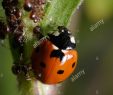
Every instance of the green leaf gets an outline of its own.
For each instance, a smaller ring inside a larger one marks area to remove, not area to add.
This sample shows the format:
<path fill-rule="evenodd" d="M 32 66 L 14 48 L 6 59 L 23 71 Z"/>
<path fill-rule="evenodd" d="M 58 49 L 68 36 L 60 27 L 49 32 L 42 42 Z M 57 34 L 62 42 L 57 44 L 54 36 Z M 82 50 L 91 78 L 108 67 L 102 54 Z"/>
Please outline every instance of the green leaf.
<path fill-rule="evenodd" d="M 47 3 L 47 7 L 46 10 L 45 15 L 41 23 L 42 28 L 44 32 L 50 32 L 46 30 L 50 30 L 57 26 L 64 25 L 62 26 L 67 26 L 69 23 L 71 16 L 77 7 L 78 3 L 80 3 L 80 0 L 52 0 L 48 5 Z"/>

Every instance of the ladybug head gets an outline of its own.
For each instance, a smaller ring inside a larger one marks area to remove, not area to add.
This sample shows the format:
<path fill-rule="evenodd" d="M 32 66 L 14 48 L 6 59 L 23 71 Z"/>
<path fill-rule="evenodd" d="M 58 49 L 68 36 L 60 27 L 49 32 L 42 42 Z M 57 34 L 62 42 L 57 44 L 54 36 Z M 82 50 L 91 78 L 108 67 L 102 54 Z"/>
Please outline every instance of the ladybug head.
<path fill-rule="evenodd" d="M 58 26 L 58 31 L 53 34 L 49 34 L 49 38 L 51 38 L 49 40 L 60 49 L 65 49 L 63 50 L 67 49 L 71 49 L 75 48 L 76 45 L 75 40 L 71 33 L 66 27 L 62 26 Z"/>

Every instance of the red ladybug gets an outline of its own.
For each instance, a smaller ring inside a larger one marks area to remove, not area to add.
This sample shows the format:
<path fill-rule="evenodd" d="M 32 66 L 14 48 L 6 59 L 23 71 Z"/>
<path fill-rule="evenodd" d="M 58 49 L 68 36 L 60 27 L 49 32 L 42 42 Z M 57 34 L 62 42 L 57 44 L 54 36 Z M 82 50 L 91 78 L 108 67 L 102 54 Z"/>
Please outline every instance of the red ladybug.
<path fill-rule="evenodd" d="M 76 44 L 74 38 L 68 30 L 68 29 L 63 26 L 59 26 L 58 28 L 58 32 L 55 32 L 55 34 L 48 34 L 49 38 L 46 39 L 41 42 L 39 46 L 35 49 L 34 50 L 32 56 L 32 66 L 34 73 L 35 74 L 37 79 L 46 84 L 55 84 L 63 81 L 69 77 L 74 70 L 77 64 L 77 52 L 74 48 L 76 47 Z"/>

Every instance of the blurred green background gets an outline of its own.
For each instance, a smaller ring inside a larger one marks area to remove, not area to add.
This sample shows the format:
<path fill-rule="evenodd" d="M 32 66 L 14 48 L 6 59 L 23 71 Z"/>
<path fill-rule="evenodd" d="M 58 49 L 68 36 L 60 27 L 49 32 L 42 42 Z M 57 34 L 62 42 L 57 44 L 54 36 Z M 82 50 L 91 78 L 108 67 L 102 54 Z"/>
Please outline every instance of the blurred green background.
<path fill-rule="evenodd" d="M 85 0 L 81 7 L 80 8 L 75 14 L 76 15 L 72 18 L 76 18 L 72 22 L 71 28 L 73 28 L 73 32 L 75 31 L 77 46 L 78 53 L 79 55 L 78 64 L 76 69 L 73 75 L 77 75 L 77 73 L 83 70 L 84 70 L 85 74 L 83 74 L 73 82 L 72 81 L 71 79 L 72 75 L 68 81 L 65 90 L 64 95 L 113 95 L 113 0 Z M 90 29 L 91 25 L 93 26 L 98 22 L 101 20 L 103 20 L 104 24 L 100 24 L 95 30 L 91 31 Z M 75 25 L 74 23 L 75 21 Z"/>
<path fill-rule="evenodd" d="M 75 75 L 82 70 L 84 70 L 85 74 L 80 76 L 80 77 L 73 82 L 72 82 L 71 78 L 72 76 L 67 80 L 64 91 L 64 95 L 113 95 L 113 0 L 85 0 L 81 7 L 77 10 L 75 14 L 73 15 L 71 23 L 70 28 L 75 35 L 77 44 L 77 49 L 79 57 L 77 67 L 73 75 Z M 2 46 L 2 44 L 0 44 L 0 95 L 18 95 L 17 83 L 16 78 L 12 73 L 11 71 L 12 61 L 12 56 L 10 50 L 8 46 Z M 95 30 L 91 31 L 90 28 L 92 24 L 92 26 L 101 20 L 103 20 L 104 24 L 100 24 Z M 8 43 L 6 40 L 4 43 Z"/>

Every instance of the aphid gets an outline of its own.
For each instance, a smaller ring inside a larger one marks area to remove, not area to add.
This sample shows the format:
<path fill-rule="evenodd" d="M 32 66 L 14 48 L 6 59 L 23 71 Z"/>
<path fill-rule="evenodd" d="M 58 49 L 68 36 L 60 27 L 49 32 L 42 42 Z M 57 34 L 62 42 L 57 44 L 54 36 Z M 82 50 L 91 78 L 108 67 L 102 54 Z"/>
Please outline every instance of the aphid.
<path fill-rule="evenodd" d="M 17 75 L 21 73 L 21 67 L 18 65 L 14 65 L 13 64 L 12 69 L 13 74 Z"/>
<path fill-rule="evenodd" d="M 33 10 L 30 15 L 30 17 L 35 23 L 39 21 L 40 21 L 40 19 L 37 15 L 35 10 Z"/>
<path fill-rule="evenodd" d="M 33 34 L 38 36 L 40 34 L 41 30 L 40 26 L 35 26 L 33 30 Z"/>
<path fill-rule="evenodd" d="M 24 7 L 25 10 L 29 12 L 30 11 L 32 10 L 33 6 L 31 2 L 29 1 L 31 0 L 25 0 Z"/>

